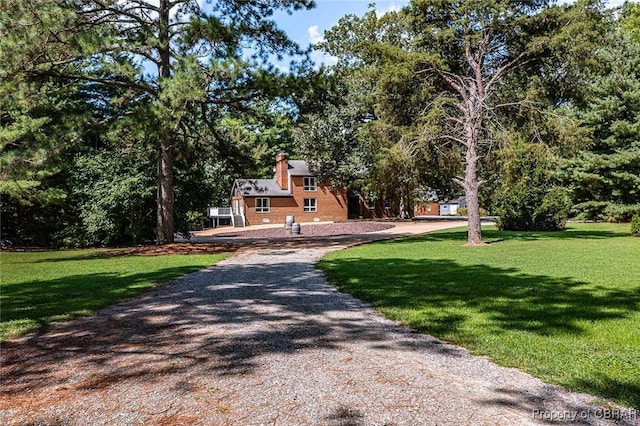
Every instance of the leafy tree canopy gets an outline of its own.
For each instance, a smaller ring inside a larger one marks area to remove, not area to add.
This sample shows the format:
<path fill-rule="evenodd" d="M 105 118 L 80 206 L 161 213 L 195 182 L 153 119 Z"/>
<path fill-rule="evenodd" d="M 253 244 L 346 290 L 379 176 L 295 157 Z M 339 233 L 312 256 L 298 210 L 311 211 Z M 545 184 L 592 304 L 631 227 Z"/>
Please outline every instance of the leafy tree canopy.
<path fill-rule="evenodd" d="M 573 138 L 563 136 L 562 129 L 578 127 L 562 125 L 562 120 L 541 120 L 548 108 L 565 105 L 582 86 L 575 83 L 576 69 L 572 66 L 562 67 L 560 58 L 574 58 L 577 65 L 579 56 L 568 47 L 569 32 L 580 34 L 579 30 L 587 27 L 588 15 L 594 15 L 594 22 L 600 22 L 601 2 L 583 0 L 572 6 L 550 6 L 548 1 L 503 1 L 499 0 L 465 1 L 414 0 L 400 12 L 377 16 L 373 9 L 362 17 L 346 16 L 328 33 L 321 47 L 328 53 L 337 57 L 336 76 L 354 80 L 342 86 L 356 99 L 343 102 L 333 118 L 338 122 L 356 118 L 346 125 L 348 139 L 336 134 L 330 139 L 340 147 L 358 145 L 367 155 L 358 156 L 367 160 L 361 169 L 380 170 L 382 158 L 410 145 L 420 183 L 440 189 L 439 193 L 452 193 L 447 184 L 442 185 L 442 170 L 447 171 L 463 189 L 467 197 L 470 224 L 469 244 L 482 244 L 479 217 L 479 202 L 482 179 L 497 171 L 492 153 L 505 134 L 519 131 L 523 122 L 530 135 L 541 135 L 529 123 L 532 116 L 542 123 L 550 138 L 563 149 L 576 150 Z M 574 51 L 587 52 L 587 37 L 583 36 Z"/>
<path fill-rule="evenodd" d="M 38 185 L 33 158 L 52 158 L 72 142 L 90 143 L 89 132 L 103 143 L 111 137 L 105 126 L 145 109 L 144 122 L 130 132 L 138 136 L 139 146 L 149 150 L 156 162 L 156 239 L 160 242 L 173 241 L 175 220 L 177 199 L 175 179 L 187 176 L 174 170 L 178 164 L 198 149 L 214 151 L 216 156 L 205 155 L 209 161 L 225 161 L 230 158 L 241 164 L 243 154 L 229 137 L 229 120 L 249 118 L 254 121 L 282 114 L 272 106 L 285 107 L 290 97 L 303 84 L 296 74 L 311 65 L 304 61 L 292 65 L 292 72 L 286 75 L 268 63 L 270 56 L 299 55 L 305 53 L 278 28 L 272 18 L 276 11 L 293 11 L 314 6 L 313 0 L 254 0 L 210 1 L 202 5 L 196 0 L 123 1 L 109 0 L 7 0 L 2 10 L 0 58 L 3 94 L 20 89 L 2 100 L 11 108 L 3 108 L 2 153 L 11 151 L 10 161 L 27 165 L 20 176 L 6 176 L 15 182 L 3 187 L 11 189 L 22 179 Z M 77 99 L 84 116 L 66 108 L 66 99 Z M 37 108 L 43 96 L 50 105 Z M 111 149 L 122 149 L 110 140 Z M 55 129 L 61 135 L 51 137 Z"/>

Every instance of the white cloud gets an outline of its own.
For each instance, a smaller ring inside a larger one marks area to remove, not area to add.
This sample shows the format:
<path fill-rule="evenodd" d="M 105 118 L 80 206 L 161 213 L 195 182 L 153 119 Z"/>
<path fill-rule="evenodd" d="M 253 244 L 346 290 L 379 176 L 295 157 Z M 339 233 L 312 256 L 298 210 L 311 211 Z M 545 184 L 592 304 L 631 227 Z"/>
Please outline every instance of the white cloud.
<path fill-rule="evenodd" d="M 624 3 L 625 0 L 609 0 L 605 1 L 605 6 L 608 8 L 612 8 L 620 6 Z M 564 4 L 571 3 L 575 3 L 575 0 L 560 0 L 559 3 Z"/>
<path fill-rule="evenodd" d="M 395 3 L 391 3 L 385 8 L 387 9 L 377 9 L 375 14 L 379 17 L 391 12 L 399 12 L 402 8 L 403 7 Z"/>
<path fill-rule="evenodd" d="M 322 64 L 329 66 L 334 65 L 338 62 L 338 58 L 325 53 L 319 50 L 314 50 L 311 54 L 311 58 L 314 63 L 318 66 Z M 307 31 L 308 40 L 314 45 L 321 42 L 325 41 L 323 32 L 322 34 L 317 24 L 309 27 Z"/>
<path fill-rule="evenodd" d="M 276 63 L 276 68 L 281 72 L 285 74 L 288 74 L 291 70 L 289 66 L 283 63 Z"/>
<path fill-rule="evenodd" d="M 324 41 L 324 36 L 320 31 L 318 25 L 314 25 L 310 27 L 309 27 L 307 31 L 308 38 L 311 43 L 315 45 L 316 44 Z"/>
<path fill-rule="evenodd" d="M 317 50 L 314 50 L 311 54 L 311 58 L 318 68 L 322 63 L 326 66 L 333 66 L 338 62 L 338 58 L 334 56 L 325 53 Z"/>

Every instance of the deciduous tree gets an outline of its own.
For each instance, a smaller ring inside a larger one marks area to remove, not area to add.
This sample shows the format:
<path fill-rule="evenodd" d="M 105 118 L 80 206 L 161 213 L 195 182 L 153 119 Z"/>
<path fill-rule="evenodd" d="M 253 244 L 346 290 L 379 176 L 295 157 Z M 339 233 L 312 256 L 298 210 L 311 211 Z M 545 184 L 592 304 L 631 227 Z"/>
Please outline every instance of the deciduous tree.
<path fill-rule="evenodd" d="M 435 0 L 414 0 L 400 12 L 378 18 L 373 10 L 363 17 L 346 17 L 328 33 L 323 48 L 329 53 L 339 58 L 338 66 L 360 69 L 371 68 L 370 75 L 375 75 L 375 118 L 391 128 L 401 126 L 400 139 L 447 151 L 450 158 L 460 155 L 459 160 L 464 169 L 463 176 L 456 179 L 464 190 L 467 199 L 469 222 L 468 245 L 482 245 L 479 208 L 479 191 L 482 180 L 479 168 L 496 140 L 495 132 L 502 127 L 500 110 L 521 105 L 528 100 L 526 90 L 504 90 L 509 78 L 529 66 L 540 66 L 542 58 L 551 54 L 547 46 L 554 35 L 560 32 L 563 13 L 568 7 L 550 9 L 547 1 L 516 1 L 494 0 L 471 1 Z M 427 149 L 415 152 L 433 152 Z"/>

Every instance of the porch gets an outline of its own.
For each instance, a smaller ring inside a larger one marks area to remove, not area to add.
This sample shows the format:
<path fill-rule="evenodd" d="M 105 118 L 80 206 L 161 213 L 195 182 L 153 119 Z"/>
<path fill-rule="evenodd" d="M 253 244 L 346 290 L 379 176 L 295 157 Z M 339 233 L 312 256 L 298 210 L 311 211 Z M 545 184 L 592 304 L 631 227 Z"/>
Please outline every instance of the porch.
<path fill-rule="evenodd" d="M 208 207 L 208 217 L 211 218 L 213 227 L 216 228 L 220 225 L 220 219 L 229 219 L 232 227 L 245 227 L 245 220 L 244 215 L 240 214 L 234 214 L 232 208 L 228 207 Z"/>

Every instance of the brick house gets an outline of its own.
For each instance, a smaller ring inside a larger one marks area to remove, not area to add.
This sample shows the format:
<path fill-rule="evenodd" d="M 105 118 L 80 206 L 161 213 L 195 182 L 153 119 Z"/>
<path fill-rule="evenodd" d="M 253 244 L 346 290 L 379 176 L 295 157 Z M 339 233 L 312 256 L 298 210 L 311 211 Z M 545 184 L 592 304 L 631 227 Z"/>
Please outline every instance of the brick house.
<path fill-rule="evenodd" d="M 235 224 L 256 225 L 270 223 L 285 223 L 287 216 L 291 215 L 295 216 L 296 222 L 345 221 L 348 217 L 347 189 L 335 190 L 331 186 L 320 183 L 317 177 L 310 172 L 306 162 L 299 160 L 289 160 L 287 153 L 279 153 L 276 157 L 275 175 L 273 179 L 239 179 L 235 180 L 231 194 L 231 206 Z"/>
<path fill-rule="evenodd" d="M 414 216 L 439 216 L 439 203 L 436 201 L 423 201 L 417 202 L 414 206 Z"/>

